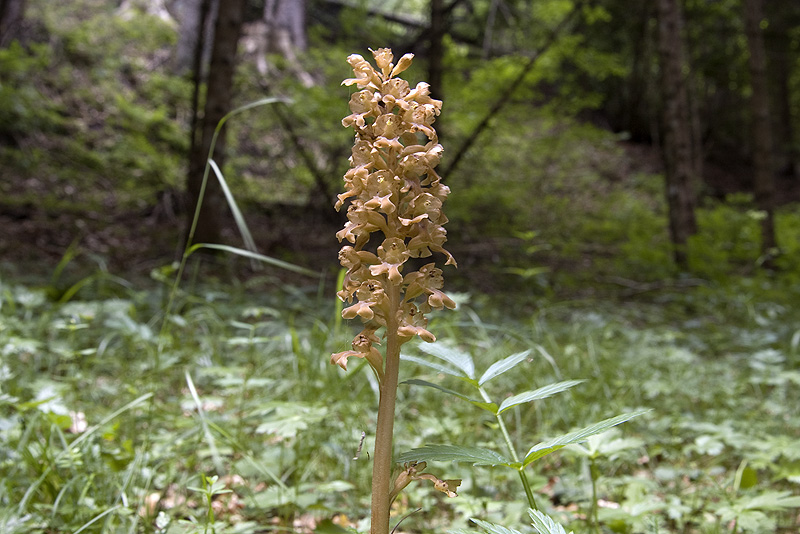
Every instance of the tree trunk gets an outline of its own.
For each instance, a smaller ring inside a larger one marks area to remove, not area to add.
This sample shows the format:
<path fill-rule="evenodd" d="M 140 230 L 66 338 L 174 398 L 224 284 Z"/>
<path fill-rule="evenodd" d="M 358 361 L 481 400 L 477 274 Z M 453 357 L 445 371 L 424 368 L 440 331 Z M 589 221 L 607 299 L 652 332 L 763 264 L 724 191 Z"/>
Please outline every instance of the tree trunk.
<path fill-rule="evenodd" d="M 286 65 L 300 82 L 307 88 L 315 85 L 314 78 L 303 69 L 297 55 L 297 51 L 305 51 L 307 47 L 306 24 L 306 0 L 265 0 L 262 18 L 264 24 L 263 33 L 259 39 L 256 65 L 259 73 L 265 80 L 268 76 L 270 66 L 267 60 L 267 55 L 271 53 L 281 54 L 286 60 Z"/>
<path fill-rule="evenodd" d="M 692 157 L 691 136 L 692 126 L 689 115 L 688 93 L 684 72 L 683 40 L 681 33 L 681 11 L 679 0 L 658 0 L 658 44 L 661 67 L 661 87 L 663 103 L 663 130 L 662 149 L 665 168 L 666 194 L 667 198 L 670 233 L 674 249 L 674 258 L 677 265 L 682 268 L 688 267 L 687 243 L 689 237 L 697 232 L 697 226 L 695 216 L 695 187 L 698 180 L 694 173 L 694 166 Z"/>
<path fill-rule="evenodd" d="M 795 149 L 795 136 L 792 113 L 792 86 L 791 82 L 794 72 L 794 55 L 792 49 L 791 29 L 800 23 L 797 19 L 800 10 L 794 5 L 774 2 L 763 7 L 770 9 L 765 14 L 770 22 L 763 34 L 771 94 L 770 101 L 772 105 L 771 112 L 773 120 L 775 169 L 785 176 L 798 177 L 798 156 Z"/>
<path fill-rule="evenodd" d="M 763 19 L 763 8 L 761 0 L 743 0 L 745 29 L 750 54 L 748 63 L 751 79 L 751 107 L 753 146 L 754 181 L 755 197 L 758 208 L 766 213 L 761 222 L 762 252 L 767 259 L 775 255 L 776 243 L 774 224 L 774 189 L 772 147 L 772 136 L 770 118 L 766 68 L 766 57 L 762 32 L 760 26 Z"/>
<path fill-rule="evenodd" d="M 219 122 L 231 109 L 233 82 L 238 44 L 242 26 L 245 0 L 226 0 L 220 7 L 216 22 L 207 83 L 204 113 L 198 124 L 201 142 L 196 143 L 190 155 L 189 170 L 187 185 L 192 208 L 188 214 L 191 226 L 201 189 L 204 172 L 215 128 Z M 210 174 L 207 183 L 193 242 L 215 243 L 219 241 L 223 203 L 222 192 L 218 181 L 214 175 Z M 222 169 L 225 152 L 225 129 L 219 134 L 212 157 Z"/>
<path fill-rule="evenodd" d="M 446 29 L 445 9 L 443 0 L 430 0 L 430 20 L 428 54 L 428 82 L 430 85 L 432 96 L 437 99 L 442 99 L 443 89 L 443 56 L 444 52 L 443 47 L 443 40 Z"/>
<path fill-rule="evenodd" d="M 26 0 L 0 0 L 0 48 L 6 48 L 14 39 L 18 39 L 21 35 L 21 29 L 24 19 Z"/>

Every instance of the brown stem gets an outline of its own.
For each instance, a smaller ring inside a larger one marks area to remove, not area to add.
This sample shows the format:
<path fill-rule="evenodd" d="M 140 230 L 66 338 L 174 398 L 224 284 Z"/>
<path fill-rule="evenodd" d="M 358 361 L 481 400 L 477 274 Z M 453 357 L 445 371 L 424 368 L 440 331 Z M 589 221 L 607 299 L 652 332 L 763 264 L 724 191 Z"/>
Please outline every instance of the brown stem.
<path fill-rule="evenodd" d="M 397 386 L 398 386 L 400 341 L 397 332 L 398 325 L 397 314 L 400 307 L 400 288 L 390 284 L 387 293 L 390 311 L 386 319 L 386 356 L 384 374 L 381 384 L 373 465 L 372 493 L 371 534 L 389 534 L 390 501 L 392 468 L 393 431 Z"/>

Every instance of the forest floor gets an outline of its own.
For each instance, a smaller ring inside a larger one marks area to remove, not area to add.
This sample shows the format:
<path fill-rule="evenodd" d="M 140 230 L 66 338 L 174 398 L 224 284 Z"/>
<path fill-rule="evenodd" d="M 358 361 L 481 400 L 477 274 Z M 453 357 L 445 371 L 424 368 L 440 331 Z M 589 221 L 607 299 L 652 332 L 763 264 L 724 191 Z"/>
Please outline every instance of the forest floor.
<path fill-rule="evenodd" d="M 92 270 L 102 263 L 105 269 L 120 275 L 132 277 L 147 276 L 154 269 L 180 259 L 186 226 L 186 214 L 181 212 L 177 192 L 171 191 L 164 194 L 157 204 L 135 209 L 81 209 L 80 203 L 68 210 L 48 207 L 8 197 L 0 202 L 0 261 L 21 274 L 48 277 L 54 266 L 68 254 L 76 264 Z M 336 268 L 339 245 L 334 236 L 345 220 L 326 206 L 275 205 L 265 207 L 252 205 L 244 214 L 260 252 L 319 272 Z M 469 265 L 469 272 L 461 270 L 457 276 L 465 278 L 465 283 L 493 292 L 505 289 L 491 280 L 493 269 L 505 261 L 504 254 L 516 252 L 522 242 L 512 238 L 482 237 L 463 240 L 458 229 L 450 224 L 449 247 L 463 265 Z M 652 146 L 621 142 L 625 155 L 625 166 L 613 180 L 626 180 L 636 174 L 658 175 L 662 170 L 659 152 Z M 706 187 L 713 198 L 748 190 L 749 175 L 746 168 L 709 165 L 706 170 L 710 177 Z M 240 247 L 243 241 L 229 212 L 223 219 L 222 243 Z M 555 257 L 545 255 L 539 257 L 552 269 L 578 269 L 591 261 L 561 262 Z M 793 188 L 783 187 L 785 194 L 778 202 L 784 204 L 800 198 L 800 182 Z M 469 236 L 481 236 L 479 229 L 467 228 Z M 242 261 L 242 275 L 247 275 L 247 263 Z M 35 191 L 26 191 L 25 199 L 35 195 Z"/>

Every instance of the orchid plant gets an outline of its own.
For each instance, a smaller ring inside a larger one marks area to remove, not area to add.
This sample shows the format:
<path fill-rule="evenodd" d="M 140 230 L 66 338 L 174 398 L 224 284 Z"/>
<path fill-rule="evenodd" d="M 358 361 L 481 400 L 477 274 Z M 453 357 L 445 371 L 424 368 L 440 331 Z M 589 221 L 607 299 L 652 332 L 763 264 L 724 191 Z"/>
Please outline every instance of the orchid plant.
<path fill-rule="evenodd" d="M 434 169 L 440 160 L 443 149 L 432 125 L 442 109 L 442 101 L 431 98 L 429 85 L 421 81 L 412 89 L 406 80 L 397 77 L 411 65 L 413 54 L 405 54 L 394 64 L 391 49 L 382 48 L 372 52 L 377 69 L 357 53 L 347 58 L 356 77 L 344 80 L 343 85 L 358 87 L 349 102 L 351 114 L 342 120 L 343 127 L 354 127 L 355 137 L 349 169 L 344 177 L 345 192 L 339 195 L 335 206 L 338 211 L 348 201 L 346 225 L 337 234 L 338 239 L 347 243 L 339 253 L 340 264 L 347 270 L 338 297 L 349 304 L 341 313 L 345 319 L 360 318 L 364 326 L 352 343 L 352 349 L 331 355 L 331 362 L 346 370 L 349 357 L 365 358 L 381 384 L 373 463 L 371 515 L 371 534 L 389 534 L 390 506 L 401 490 L 414 480 L 430 480 L 437 489 L 453 497 L 460 480 L 442 480 L 424 471 L 425 462 L 409 462 L 393 480 L 393 431 L 401 346 L 416 336 L 429 343 L 437 339 L 428 329 L 425 314 L 434 309 L 455 308 L 455 302 L 441 291 L 444 282 L 441 270 L 432 261 L 413 271 L 408 268 L 409 258 L 429 258 L 436 252 L 445 257 L 445 265 L 456 265 L 455 259 L 443 246 L 446 240 L 445 217 L 441 207 L 449 192 Z M 372 242 L 377 244 L 373 252 L 369 249 Z"/>
<path fill-rule="evenodd" d="M 479 392 L 480 400 L 423 380 L 411 380 L 407 383 L 430 387 L 452 394 L 494 414 L 511 457 L 506 457 L 490 449 L 437 444 L 409 451 L 398 458 L 405 463 L 393 477 L 393 431 L 401 346 L 416 336 L 431 344 L 437 340 L 427 328 L 426 314 L 434 309 L 455 308 L 455 302 L 442 292 L 443 274 L 433 261 L 411 271 L 408 259 L 432 257 L 434 252 L 445 258 L 445 265 L 457 265 L 453 257 L 445 248 L 447 219 L 441 208 L 450 191 L 435 171 L 443 150 L 432 124 L 441 111 L 442 102 L 431 98 L 429 85 L 420 81 L 413 90 L 404 79 L 397 77 L 411 65 L 413 54 L 404 55 L 394 64 L 391 50 L 382 48 L 372 52 L 378 69 L 358 54 L 347 57 L 356 77 L 345 80 L 342 84 L 360 89 L 350 97 L 350 113 L 341 123 L 356 131 L 349 169 L 344 177 L 345 189 L 334 206 L 339 210 L 348 202 L 346 226 L 336 234 L 340 242 L 346 242 L 339 254 L 340 263 L 346 270 L 338 297 L 349 305 L 341 311 L 345 319 L 361 318 L 363 328 L 353 341 L 351 349 L 331 355 L 331 362 L 346 370 L 349 357 L 363 358 L 375 373 L 380 391 L 373 463 L 371 515 L 371 534 L 389 534 L 391 504 L 411 481 L 429 480 L 436 489 L 454 498 L 461 480 L 443 480 L 430 473 L 424 473 L 428 461 L 459 461 L 511 468 L 518 472 L 534 517 L 539 513 L 525 469 L 530 463 L 569 445 L 577 444 L 645 412 L 641 410 L 614 417 L 533 446 L 523 458 L 518 454 L 501 416 L 506 410 L 568 390 L 583 381 L 565 381 L 515 395 L 499 403 L 493 402 L 483 387 L 486 382 L 526 361 L 529 351 L 513 355 L 494 364 L 478 379 L 471 355 L 436 344 L 425 345 L 427 353 L 447 362 L 451 367 L 408 356 L 409 360 L 460 378 Z"/>

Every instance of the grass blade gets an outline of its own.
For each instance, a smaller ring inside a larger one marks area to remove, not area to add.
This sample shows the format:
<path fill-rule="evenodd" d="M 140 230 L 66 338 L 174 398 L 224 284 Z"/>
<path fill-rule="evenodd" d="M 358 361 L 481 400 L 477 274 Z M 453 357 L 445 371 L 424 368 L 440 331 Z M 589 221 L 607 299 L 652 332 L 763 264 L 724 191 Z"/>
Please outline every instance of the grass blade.
<path fill-rule="evenodd" d="M 94 523 L 98 521 L 104 517 L 122 507 L 121 505 L 117 505 L 101 513 L 93 518 L 78 529 L 72 534 L 78 534 L 83 531 Z"/>
<path fill-rule="evenodd" d="M 206 417 L 205 412 L 202 407 L 202 403 L 197 392 L 190 374 L 186 370 L 185 376 L 191 395 L 195 403 L 201 423 L 206 441 L 209 447 L 212 458 L 216 471 L 220 475 L 224 473 L 224 466 L 216 444 L 216 440 L 210 430 Z"/>
<path fill-rule="evenodd" d="M 191 246 L 187 252 L 187 256 L 199 249 L 204 248 L 223 251 L 249 258 L 300 274 L 317 278 L 320 277 L 320 273 L 311 270 L 297 265 L 243 249 L 226 245 L 216 244 L 199 243 Z"/>
<path fill-rule="evenodd" d="M 217 178 L 224 195 L 226 199 L 240 233 L 243 239 L 246 249 L 257 254 L 257 248 L 254 240 L 242 213 L 237 204 L 220 169 L 217 164 L 213 159 L 209 159 L 209 163 Z"/>

